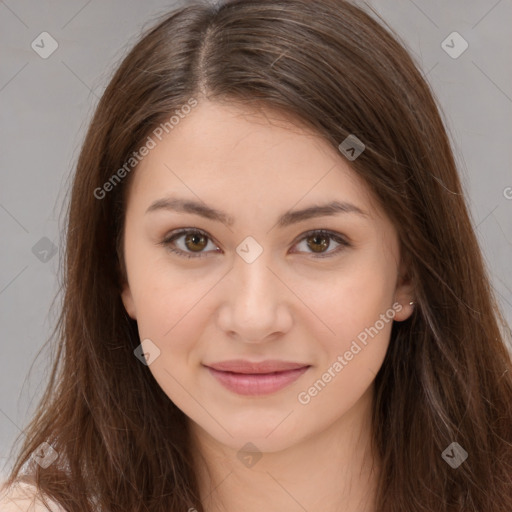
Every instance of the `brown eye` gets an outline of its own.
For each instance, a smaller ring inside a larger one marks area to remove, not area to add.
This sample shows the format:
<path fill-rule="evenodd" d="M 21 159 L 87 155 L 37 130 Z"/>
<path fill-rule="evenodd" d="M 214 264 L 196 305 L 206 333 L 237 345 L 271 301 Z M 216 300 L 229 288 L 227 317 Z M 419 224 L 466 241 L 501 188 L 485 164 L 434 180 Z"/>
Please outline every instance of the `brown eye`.
<path fill-rule="evenodd" d="M 201 251 L 206 247 L 207 243 L 207 237 L 200 233 L 190 233 L 185 236 L 184 242 L 186 247 L 193 252 L 197 252 Z"/>
<path fill-rule="evenodd" d="M 222 252 L 213 242 L 211 238 L 205 233 L 197 229 L 184 229 L 173 233 L 160 243 L 171 252 L 189 258 L 209 256 L 211 252 Z M 298 252 L 305 252 L 310 254 L 315 253 L 314 257 L 318 258 L 329 257 L 338 253 L 345 248 L 351 247 L 351 243 L 338 233 L 322 230 L 315 230 L 304 234 L 297 245 L 305 244 L 307 246 Z M 333 241 L 335 245 L 333 250 L 330 250 Z M 211 251 L 204 250 L 208 248 L 209 243 Z"/>
<path fill-rule="evenodd" d="M 324 258 L 333 256 L 339 253 L 346 248 L 351 247 L 351 243 L 342 235 L 338 233 L 325 230 L 316 230 L 308 232 L 303 235 L 296 247 L 298 247 L 300 252 L 308 253 L 315 258 Z M 334 242 L 334 247 L 332 250 L 331 248 Z"/>
<path fill-rule="evenodd" d="M 314 252 L 323 252 L 329 247 L 330 243 L 330 239 L 327 235 L 319 234 L 315 234 L 307 237 L 307 244 L 310 249 Z"/>
<path fill-rule="evenodd" d="M 201 257 L 207 256 L 210 251 L 205 250 L 210 243 L 210 248 L 218 253 L 218 249 L 207 234 L 196 229 L 184 229 L 173 233 L 162 241 L 161 244 L 171 252 L 188 258 Z"/>

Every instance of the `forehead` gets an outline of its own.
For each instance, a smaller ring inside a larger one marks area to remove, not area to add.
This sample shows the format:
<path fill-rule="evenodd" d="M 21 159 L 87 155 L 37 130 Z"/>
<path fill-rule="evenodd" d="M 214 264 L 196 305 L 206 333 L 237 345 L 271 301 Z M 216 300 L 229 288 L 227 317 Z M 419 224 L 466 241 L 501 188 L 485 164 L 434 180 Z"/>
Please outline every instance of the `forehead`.
<path fill-rule="evenodd" d="M 237 199 L 247 207 L 291 205 L 300 202 L 299 206 L 327 200 L 349 200 L 366 205 L 366 210 L 377 209 L 367 186 L 336 149 L 320 136 L 290 117 L 276 111 L 250 109 L 239 104 L 219 103 L 203 101 L 159 140 L 155 138 L 155 146 L 137 167 L 131 188 L 136 189 L 138 198 L 173 192 L 177 189 L 196 199 L 215 198 L 218 205 Z"/>

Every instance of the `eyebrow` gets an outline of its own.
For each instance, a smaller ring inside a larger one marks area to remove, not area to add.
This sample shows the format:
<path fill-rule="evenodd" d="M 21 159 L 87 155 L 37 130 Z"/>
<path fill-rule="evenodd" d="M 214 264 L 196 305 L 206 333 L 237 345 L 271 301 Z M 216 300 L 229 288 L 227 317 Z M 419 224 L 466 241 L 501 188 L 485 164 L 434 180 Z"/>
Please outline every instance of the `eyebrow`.
<path fill-rule="evenodd" d="M 211 220 L 221 222 L 231 227 L 234 222 L 234 218 L 223 212 L 208 206 L 206 204 L 192 200 L 176 198 L 163 198 L 153 202 L 146 211 L 146 213 L 162 210 L 174 211 L 182 213 L 195 214 Z M 341 213 L 354 213 L 363 216 L 368 217 L 368 213 L 351 203 L 339 201 L 332 201 L 323 205 L 315 205 L 299 210 L 291 210 L 286 212 L 280 216 L 277 222 L 277 226 L 281 228 L 312 218 L 324 216 L 332 216 Z"/>

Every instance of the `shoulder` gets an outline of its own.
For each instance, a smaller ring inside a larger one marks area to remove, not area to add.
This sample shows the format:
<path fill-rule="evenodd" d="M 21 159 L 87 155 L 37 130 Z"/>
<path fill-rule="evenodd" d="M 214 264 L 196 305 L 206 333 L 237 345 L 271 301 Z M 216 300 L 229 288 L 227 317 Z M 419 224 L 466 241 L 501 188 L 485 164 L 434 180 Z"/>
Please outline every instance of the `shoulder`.
<path fill-rule="evenodd" d="M 6 487 L 5 482 L 0 482 L 0 508 L 1 512 L 49 512 L 66 512 L 64 509 L 48 498 L 47 499 L 50 508 L 46 507 L 37 491 L 36 486 L 27 482 L 20 482 L 14 484 L 10 487 Z"/>

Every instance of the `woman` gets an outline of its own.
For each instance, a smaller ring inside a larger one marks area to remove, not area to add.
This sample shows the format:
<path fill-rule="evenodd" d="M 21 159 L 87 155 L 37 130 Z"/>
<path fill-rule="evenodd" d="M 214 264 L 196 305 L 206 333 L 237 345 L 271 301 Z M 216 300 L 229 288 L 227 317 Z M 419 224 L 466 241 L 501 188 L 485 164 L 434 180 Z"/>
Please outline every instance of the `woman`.
<path fill-rule="evenodd" d="M 147 33 L 124 60 L 103 95 L 83 145 L 74 180 L 69 213 L 65 291 L 57 360 L 46 392 L 6 485 L 5 509 L 33 487 L 18 483 L 25 477 L 56 510 L 234 511 L 473 511 L 512 511 L 512 365 L 503 334 L 507 329 L 495 301 L 467 209 L 448 139 L 433 96 L 408 54 L 396 38 L 360 9 L 342 0 L 240 1 L 188 6 L 175 11 Z M 25 500 L 15 509 L 27 510 Z"/>

